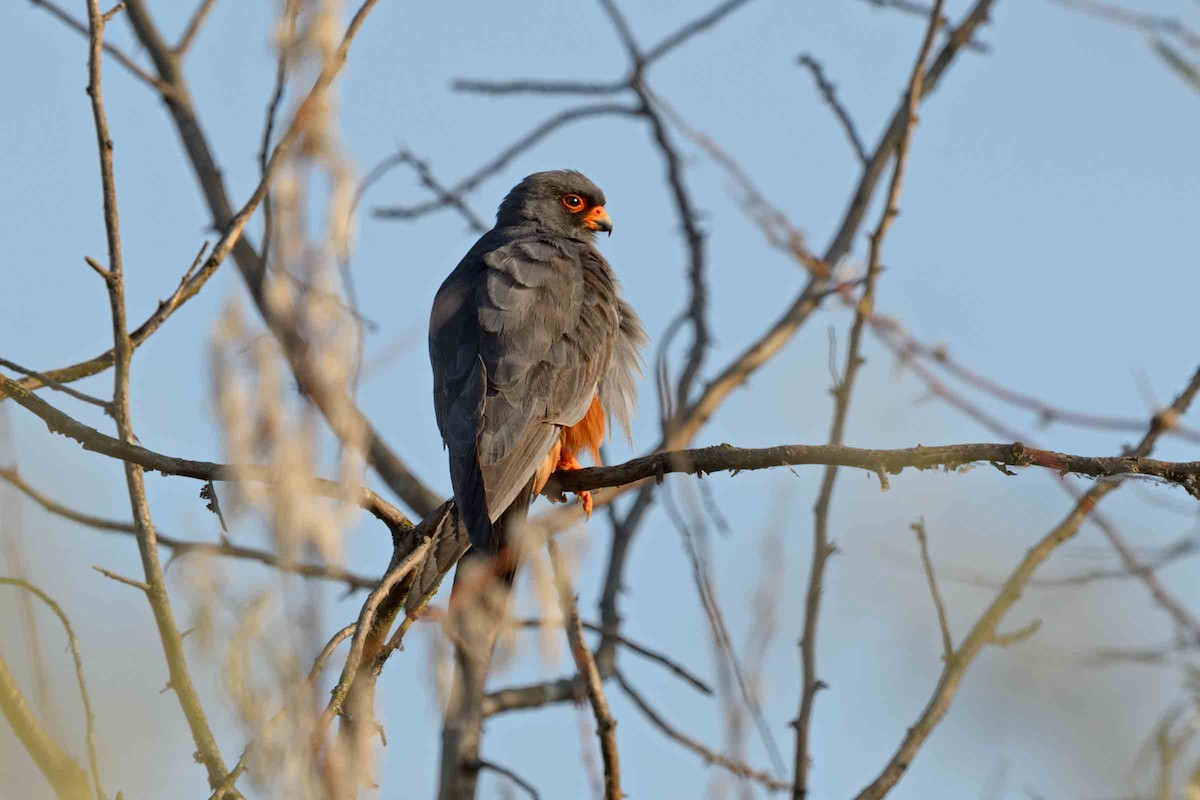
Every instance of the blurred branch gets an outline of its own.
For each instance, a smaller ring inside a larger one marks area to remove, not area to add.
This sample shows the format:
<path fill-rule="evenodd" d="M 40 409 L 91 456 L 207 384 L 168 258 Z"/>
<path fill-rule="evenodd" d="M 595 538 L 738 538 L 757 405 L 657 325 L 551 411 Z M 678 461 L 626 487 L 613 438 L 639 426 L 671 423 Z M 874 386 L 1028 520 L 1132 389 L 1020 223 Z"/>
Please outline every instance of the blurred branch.
<path fill-rule="evenodd" d="M 329 659 L 339 644 L 346 639 L 351 637 L 357 631 L 357 623 L 351 623 L 338 631 L 331 637 L 318 654 L 305 679 L 301 688 L 311 688 L 315 685 Z M 257 740 L 252 740 L 244 749 L 235 767 L 221 782 L 210 796 L 210 800 L 220 800 L 231 790 L 248 766 L 253 747 L 257 744 Z M 286 706 L 276 713 L 268 723 L 268 727 L 277 724 L 285 717 L 288 710 Z"/>
<path fill-rule="evenodd" d="M 835 405 L 828 442 L 836 447 L 842 444 L 855 380 L 864 361 L 860 354 L 864 325 L 874 306 L 877 280 L 882 268 L 881 259 L 882 245 L 892 222 L 898 214 L 898 203 L 907 161 L 908 152 L 926 74 L 925 68 L 942 12 L 943 0 L 936 0 L 908 81 L 902 115 L 903 123 L 896 143 L 895 162 L 888 191 L 878 224 L 871 236 L 866 280 L 851 327 L 845 365 L 838 382 L 832 389 Z M 837 476 L 837 466 L 830 466 L 825 469 L 817 501 L 814 506 L 814 530 L 802 636 L 800 642 L 802 669 L 801 700 L 794 725 L 796 733 L 793 797 L 807 797 L 810 761 L 810 733 L 816 693 L 827 685 L 816 674 L 817 629 L 821 606 L 825 568 L 835 549 L 828 536 L 829 514 Z M 881 485 L 886 485 L 882 472 Z"/>
<path fill-rule="evenodd" d="M 9 585 L 23 590 L 36 597 L 50 609 L 60 621 L 66 634 L 74 665 L 76 678 L 84 711 L 85 723 L 85 739 L 91 776 L 96 795 L 102 800 L 106 797 L 101 783 L 95 745 L 95 717 L 84 676 L 82 659 L 76 635 L 65 613 L 58 603 L 37 587 L 25 580 L 0 576 L 0 585 Z M 0 670 L 4 666 L 0 662 Z"/>
<path fill-rule="evenodd" d="M 1040 424 L 1047 426 L 1058 423 L 1097 430 L 1126 431 L 1138 431 L 1144 428 L 1144 422 L 1134 418 L 1081 412 L 1052 405 L 1032 395 L 1006 387 L 970 368 L 954 357 L 945 346 L 926 344 L 905 332 L 896 321 L 875 314 L 871 323 L 884 339 L 892 338 L 892 347 L 904 364 L 913 358 L 924 358 L 969 386 L 1007 404 L 1034 412 Z M 1200 444 L 1200 431 L 1177 424 L 1170 427 L 1166 434 Z"/>
<path fill-rule="evenodd" d="M 301 4 L 300 0 L 287 0 L 281 16 L 282 24 L 278 35 L 276 65 L 273 88 L 267 104 L 258 155 L 259 175 L 260 182 L 266 179 L 272 139 L 277 122 L 278 111 L 285 92 L 290 58 L 294 43 L 295 31 Z M 271 246 L 274 229 L 272 206 L 272 195 L 269 190 L 262 199 L 263 219 L 263 237 L 260 251 L 264 265 L 271 265 Z M 284 274 L 291 274 L 284 270 L 280 270 Z"/>
<path fill-rule="evenodd" d="M 546 543 L 558 592 L 559 602 L 571 651 L 593 712 L 604 765 L 604 790 L 605 800 L 620 800 L 624 795 L 620 787 L 620 774 L 619 759 L 615 733 L 615 722 L 611 714 L 594 657 L 583 637 L 583 630 L 566 566 L 555 542 L 551 539 Z"/>
<path fill-rule="evenodd" d="M 943 646 L 943 660 L 948 661 L 953 655 L 953 641 L 949 626 L 948 616 L 937 583 L 932 562 L 929 554 L 925 524 L 923 519 L 914 523 L 910 526 L 917 538 L 922 565 L 928 584 L 935 608 Z"/>
<path fill-rule="evenodd" d="M 540 795 L 530 783 L 523 779 L 512 770 L 490 761 L 482 759 L 477 759 L 473 767 L 478 771 L 485 770 L 489 770 L 503 776 L 511 781 L 529 795 L 532 800 L 540 800 Z"/>
<path fill-rule="evenodd" d="M 812 56 L 806 53 L 797 57 L 797 63 L 810 71 L 819 92 L 838 120 L 851 146 L 859 160 L 860 164 L 866 165 L 868 158 L 865 147 L 849 112 L 837 97 L 835 87 L 826 77 L 820 63 Z"/>
<path fill-rule="evenodd" d="M 1200 50 L 1200 34 L 1190 28 L 1178 18 L 1144 12 L 1139 10 L 1133 10 L 1099 0 L 1051 0 L 1056 4 L 1086 15 L 1135 29 L 1145 34 L 1153 36 L 1174 36 L 1183 44 L 1191 49 Z"/>
<path fill-rule="evenodd" d="M 215 5 L 216 0 L 201 0 L 190 18 L 173 53 L 178 57 L 182 57 L 189 50 L 200 30 L 205 20 Z"/>
<path fill-rule="evenodd" d="M 881 9 L 891 9 L 919 18 L 924 21 L 929 19 L 931 12 L 931 6 L 911 0 L 863 0 L 868 4 Z M 981 53 L 990 53 L 990 47 L 985 43 L 972 39 L 966 43 L 966 48 Z M 949 24 L 949 18 L 944 15 L 937 20 L 939 30 Z"/>
<path fill-rule="evenodd" d="M 270 551 L 236 545 L 226 540 L 211 542 L 178 539 L 161 533 L 157 534 L 158 544 L 172 550 L 172 559 L 194 553 L 228 557 L 258 562 L 268 567 L 292 574 L 344 583 L 347 589 L 372 589 L 379 583 L 376 579 L 354 573 L 331 564 L 314 564 L 298 563 Z M 58 502 L 31 486 L 14 469 L 0 468 L 0 478 L 16 488 L 48 512 L 93 529 L 136 536 L 136 527 L 131 523 L 99 517 L 78 511 Z"/>
<path fill-rule="evenodd" d="M 1082 586 L 1098 582 L 1136 578 L 1141 579 L 1144 572 L 1155 572 L 1182 559 L 1196 554 L 1200 549 L 1200 544 L 1194 536 L 1189 535 L 1163 548 L 1139 563 L 1135 571 L 1126 566 L 1086 570 L 1070 574 L 1032 579 L 1028 585 L 1037 588 L 1057 588 Z M 943 579 L 996 590 L 1003 582 L 979 571 L 959 568 L 948 571 L 943 570 Z"/>
<path fill-rule="evenodd" d="M 59 800 L 92 800 L 93 796 L 89 787 L 87 773 L 79 764 L 52 739 L 30 709 L 4 659 L 0 655 L 0 709 L 41 773 L 52 786 Z"/>
<path fill-rule="evenodd" d="M 791 784 L 774 778 L 764 771 L 757 770 L 743 763 L 727 757 L 705 746 L 668 723 L 662 715 L 652 708 L 642 695 L 631 686 L 620 671 L 616 669 L 614 677 L 621 689 L 654 726 L 669 738 L 702 757 L 706 763 L 718 766 L 738 776 L 758 783 L 772 791 L 781 791 L 791 788 Z"/>
<path fill-rule="evenodd" d="M 857 795 L 858 800 L 877 800 L 885 796 L 900 779 L 932 731 L 944 716 L 965 672 L 981 650 L 995 639 L 997 627 L 1007 612 L 1017 601 L 1041 564 L 1059 547 L 1075 535 L 1086 518 L 1105 496 L 1121 486 L 1120 481 L 1097 484 L 1081 497 L 1063 520 L 1029 549 L 944 667 L 934 692 L 915 723 L 909 727 L 899 747 L 875 780 Z M 1184 414 L 1200 390 L 1200 368 L 1168 409 L 1170 414 L 1158 414 L 1153 417 L 1145 434 L 1130 455 L 1135 458 L 1145 457 L 1150 452 L 1165 429 L 1164 417 Z"/>

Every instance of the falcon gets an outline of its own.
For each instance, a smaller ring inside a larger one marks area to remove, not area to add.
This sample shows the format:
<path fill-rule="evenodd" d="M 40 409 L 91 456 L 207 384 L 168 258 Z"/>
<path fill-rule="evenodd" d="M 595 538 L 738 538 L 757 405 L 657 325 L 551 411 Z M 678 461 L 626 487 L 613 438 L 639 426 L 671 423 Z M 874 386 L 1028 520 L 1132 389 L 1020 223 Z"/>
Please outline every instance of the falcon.
<path fill-rule="evenodd" d="M 534 173 L 515 186 L 499 205 L 495 226 L 482 236 L 445 280 L 435 298 L 430 319 L 429 346 L 437 423 L 448 453 L 455 507 L 475 551 L 492 557 L 504 550 L 511 527 L 525 520 L 531 500 L 542 491 L 553 471 L 581 468 L 578 456 L 588 452 L 599 465 L 599 448 L 614 420 L 628 436 L 641 364 L 639 351 L 646 338 L 638 316 L 623 298 L 613 270 L 594 245 L 596 232 L 613 232 L 603 192 L 580 172 L 565 170 Z M 592 512 L 591 493 L 579 492 L 585 513 Z"/>

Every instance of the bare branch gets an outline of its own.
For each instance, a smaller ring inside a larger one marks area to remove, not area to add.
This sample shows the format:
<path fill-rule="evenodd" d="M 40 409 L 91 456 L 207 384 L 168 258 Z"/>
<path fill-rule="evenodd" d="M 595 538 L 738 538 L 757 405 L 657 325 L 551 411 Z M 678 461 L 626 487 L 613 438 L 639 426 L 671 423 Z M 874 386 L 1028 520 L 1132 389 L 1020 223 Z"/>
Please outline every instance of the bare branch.
<path fill-rule="evenodd" d="M 881 258 L 882 245 L 892 222 L 898 213 L 898 203 L 913 129 L 926 75 L 925 64 L 931 49 L 944 1 L 936 0 L 908 82 L 902 116 L 903 122 L 896 144 L 895 164 L 880 220 L 870 239 L 870 250 L 866 280 L 851 327 L 845 365 L 840 382 L 833 391 L 835 404 L 829 439 L 831 445 L 842 445 L 855 380 L 862 365 L 861 348 L 864 326 L 873 309 L 877 281 L 882 267 Z M 828 536 L 829 512 L 837 476 L 837 466 L 830 466 L 825 469 L 818 498 L 814 506 L 814 532 L 802 636 L 800 642 L 802 669 L 801 699 L 795 724 L 796 736 L 793 789 L 793 798 L 807 797 L 810 760 L 809 739 L 816 694 L 824 685 L 816 676 L 817 630 L 822 598 L 825 567 L 834 550 Z M 885 486 L 886 471 L 879 470 L 881 485 Z"/>
<path fill-rule="evenodd" d="M 620 771 L 614 721 L 609 708 L 595 660 L 584 639 L 582 626 L 567 570 L 556 543 L 550 539 L 547 546 L 556 582 L 568 640 L 579 674 L 583 681 L 596 723 L 596 734 L 599 739 L 604 767 L 604 787 L 606 800 L 621 800 L 623 794 L 620 785 Z"/>
<path fill-rule="evenodd" d="M 1036 466 L 1064 474 L 1074 474 L 1098 478 L 1133 477 L 1151 477 L 1182 486 L 1193 496 L 1200 491 L 1200 462 L 1169 462 L 1129 455 L 1116 457 L 1089 457 L 1036 449 L 1016 444 L 966 444 L 877 450 L 831 445 L 788 445 L 765 448 L 741 448 L 725 445 L 660 453 L 637 458 L 620 465 L 588 468 L 555 473 L 546 493 L 562 490 L 568 492 L 624 485 L 673 473 L 704 474 L 727 471 L 738 472 L 778 466 L 818 465 L 847 467 L 898 474 L 905 468 L 954 470 L 971 463 L 993 463 L 1016 467 Z"/>
<path fill-rule="evenodd" d="M 130 446 L 135 439 L 130 408 L 129 376 L 133 347 L 127 330 L 124 277 L 116 188 L 113 164 L 113 146 L 102 95 L 101 74 L 105 18 L 101 15 L 97 0 L 88 0 L 90 54 L 88 64 L 88 93 L 91 103 L 99 156 L 109 275 L 106 281 L 111 312 L 114 347 L 114 381 L 112 413 L 119 435 L 118 443 Z M 144 590 L 152 610 L 168 667 L 171 683 L 197 748 L 198 759 L 206 768 L 210 786 L 215 786 L 226 773 L 226 768 L 188 669 L 181 635 L 176 625 L 166 588 L 144 486 L 144 475 L 140 467 L 126 460 L 124 467 L 126 482 L 146 584 Z M 15 384 L 0 377 L 11 397 Z M 42 401 L 27 392 L 25 400 Z"/>
<path fill-rule="evenodd" d="M 196 259 L 184 274 L 176 288 L 169 298 L 160 302 L 154 313 L 129 335 L 131 345 L 136 349 L 154 334 L 170 315 L 198 293 L 219 266 L 219 262 L 206 261 L 201 269 L 197 269 L 207 247 L 206 242 Z M 19 381 L 20 386 L 31 391 L 46 386 L 57 388 L 62 384 L 76 381 L 102 372 L 112 367 L 114 362 L 114 350 L 110 349 L 92 359 L 42 373 L 29 373 L 29 377 Z M 7 397 L 7 393 L 0 389 L 0 399 Z"/>
<path fill-rule="evenodd" d="M 438 207 L 451 207 L 458 211 L 474 232 L 483 233 L 488 228 L 469 206 L 461 193 L 444 185 L 433 174 L 427 162 L 418 158 L 408 148 L 402 148 L 371 168 L 361 181 L 356 192 L 352 208 L 356 208 L 365 192 L 395 166 L 406 164 L 416 172 L 422 185 L 434 194 Z M 389 216 L 377 209 L 376 216 Z M 398 218 L 406 218 L 402 212 Z"/>

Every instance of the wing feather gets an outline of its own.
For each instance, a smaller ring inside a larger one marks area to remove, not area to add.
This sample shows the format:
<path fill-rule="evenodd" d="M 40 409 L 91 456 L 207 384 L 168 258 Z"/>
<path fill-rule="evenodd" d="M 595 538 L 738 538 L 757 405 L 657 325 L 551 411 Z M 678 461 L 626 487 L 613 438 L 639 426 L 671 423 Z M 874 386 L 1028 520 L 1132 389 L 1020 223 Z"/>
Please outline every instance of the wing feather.
<path fill-rule="evenodd" d="M 430 354 L 434 369 L 435 405 L 440 428 L 453 462 L 477 462 L 486 494 L 487 514 L 493 522 L 515 500 L 552 447 L 561 427 L 581 421 L 598 391 L 603 402 L 626 429 L 633 404 L 635 375 L 640 368 L 636 349 L 645 338 L 635 314 L 619 299 L 615 278 L 605 260 L 588 243 L 499 229 L 486 234 L 442 285 L 435 301 L 430 330 Z M 468 491 L 473 473 L 459 465 L 462 479 L 455 484 L 456 502 L 460 502 L 458 482 Z M 473 543 L 485 535 L 472 530 Z"/>

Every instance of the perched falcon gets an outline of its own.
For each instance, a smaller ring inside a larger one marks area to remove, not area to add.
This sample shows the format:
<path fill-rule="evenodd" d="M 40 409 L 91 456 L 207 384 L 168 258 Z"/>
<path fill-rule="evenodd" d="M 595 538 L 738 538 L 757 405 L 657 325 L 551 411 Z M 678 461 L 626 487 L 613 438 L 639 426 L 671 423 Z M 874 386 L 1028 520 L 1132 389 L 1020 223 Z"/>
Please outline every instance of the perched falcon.
<path fill-rule="evenodd" d="M 437 422 L 448 453 L 455 505 L 475 551 L 492 556 L 506 547 L 506 530 L 526 516 L 529 505 L 555 470 L 581 468 L 576 456 L 590 451 L 597 464 L 608 421 L 617 421 L 628 437 L 645 335 L 637 315 L 624 300 L 611 267 L 593 245 L 596 231 L 613 231 L 602 190 L 576 170 L 533 173 L 514 187 L 499 206 L 495 226 L 480 238 L 440 287 L 431 312 L 429 339 Z M 592 510 L 589 493 L 579 493 L 586 512 Z"/>

